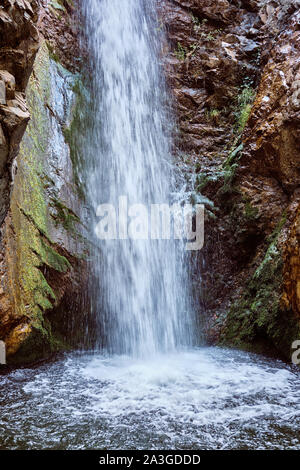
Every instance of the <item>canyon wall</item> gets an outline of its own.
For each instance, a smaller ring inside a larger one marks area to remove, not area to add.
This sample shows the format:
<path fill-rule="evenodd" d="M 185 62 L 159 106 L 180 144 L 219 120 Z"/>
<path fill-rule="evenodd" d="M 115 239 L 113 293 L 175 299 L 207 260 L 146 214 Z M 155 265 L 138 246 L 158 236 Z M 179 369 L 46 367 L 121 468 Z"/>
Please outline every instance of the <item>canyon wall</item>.
<path fill-rule="evenodd" d="M 89 248 L 86 236 L 85 221 L 87 215 L 78 174 L 76 152 L 72 147 L 69 135 L 77 116 L 80 103 L 78 64 L 79 59 L 76 23 L 71 2 L 45 2 L 8 0 L 0 10 L 0 29 L 1 33 L 0 56 L 0 77 L 1 103 L 0 108 L 1 168 L 1 248 L 0 271 L 1 286 L 0 299 L 0 340 L 5 341 L 8 363 L 22 364 L 47 357 L 53 352 L 80 344 L 81 325 L 85 323 L 87 313 L 86 288 L 88 280 L 87 259 Z"/>
<path fill-rule="evenodd" d="M 292 342 L 300 337 L 299 185 L 300 181 L 299 111 L 300 2 L 285 0 L 231 0 L 165 0 L 160 2 L 160 19 L 167 32 L 168 43 L 163 48 L 164 64 L 178 119 L 175 153 L 177 164 L 185 174 L 192 201 L 206 204 L 207 213 L 204 251 L 193 258 L 192 280 L 196 303 L 199 307 L 199 315 L 205 318 L 205 327 L 209 342 L 275 354 L 290 359 Z"/>

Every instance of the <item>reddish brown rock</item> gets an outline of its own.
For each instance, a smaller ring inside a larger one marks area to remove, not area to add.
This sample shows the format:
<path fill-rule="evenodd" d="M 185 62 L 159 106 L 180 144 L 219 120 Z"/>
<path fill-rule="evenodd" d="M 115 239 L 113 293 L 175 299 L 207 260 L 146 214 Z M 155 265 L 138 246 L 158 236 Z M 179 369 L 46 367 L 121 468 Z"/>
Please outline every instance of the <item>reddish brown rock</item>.
<path fill-rule="evenodd" d="M 283 301 L 286 308 L 294 311 L 300 319 L 300 212 L 299 203 L 300 195 L 298 190 L 298 199 L 295 203 L 295 213 L 294 220 L 291 226 L 288 238 L 285 244 L 284 255 L 284 290 Z"/>
<path fill-rule="evenodd" d="M 0 103 L 2 104 L 6 104 L 6 100 L 10 100 L 15 98 L 15 85 L 16 87 L 15 81 L 15 77 L 8 72 L 4 70 L 0 70 L 0 80 L 4 83 L 5 89 L 5 103 Z"/>
<path fill-rule="evenodd" d="M 38 32 L 36 26 L 39 10 L 39 2 L 36 0 L 5 0 L 0 13 L 0 69 L 6 70 L 14 76 L 16 81 L 18 91 L 24 91 L 30 75 L 37 50 L 39 42 L 38 37 Z"/>
<path fill-rule="evenodd" d="M 242 190 L 246 185 L 250 175 L 258 181 L 264 182 L 271 179 L 281 186 L 276 192 L 277 197 L 268 202 L 265 197 L 264 193 L 259 193 L 262 200 L 260 207 L 269 220 L 266 224 L 266 229 L 272 226 L 285 209 L 287 218 L 286 237 L 283 245 L 284 271 L 283 296 L 286 308 L 290 309 L 298 315 L 300 299 L 299 294 L 300 274 L 299 267 L 300 263 L 299 254 L 299 206 L 300 168 L 300 84 L 300 33 L 298 29 L 300 18 L 300 11 L 293 12 L 295 5 L 290 5 L 291 7 L 285 28 L 279 34 L 275 45 L 263 70 L 262 77 L 249 121 L 244 133 L 244 152 L 241 161 L 240 179 Z M 276 14 L 282 14 L 282 10 L 278 8 L 271 10 L 273 19 Z M 258 197 L 258 191 L 251 197 Z"/>
<path fill-rule="evenodd" d="M 78 72 L 83 56 L 83 50 L 80 46 L 79 35 L 79 26 L 80 22 L 78 16 L 79 12 L 79 8 L 76 2 L 64 1 L 60 2 L 59 9 L 45 0 L 42 0 L 38 26 L 40 32 L 47 42 L 51 54 L 54 59 L 58 61 L 69 70 Z"/>
<path fill-rule="evenodd" d="M 77 98 L 73 89 L 76 77 L 55 62 L 60 58 L 65 58 L 61 62 L 71 70 L 78 70 L 74 47 L 78 45 L 71 19 L 73 8 L 60 19 L 61 9 L 52 7 L 50 2 L 20 1 L 8 0 L 0 11 L 0 30 L 1 34 L 0 51 L 0 143 L 0 216 L 1 228 L 0 251 L 0 339 L 5 342 L 8 362 L 22 364 L 43 358 L 58 350 L 80 343 L 80 327 L 88 311 L 81 307 L 85 297 L 81 290 L 87 283 L 87 264 L 84 257 L 88 248 L 81 224 L 81 210 L 69 145 L 64 139 L 64 130 L 72 120 Z M 74 316 L 74 329 L 70 332 L 70 315 Z M 38 28 L 48 39 L 47 44 L 41 33 L 38 41 Z M 24 94 L 29 75 L 30 80 Z M 59 136 L 56 142 L 53 135 Z"/>
<path fill-rule="evenodd" d="M 246 348 L 265 341 L 266 348 L 274 348 L 288 358 L 292 336 L 300 330 L 300 323 L 296 319 L 299 314 L 299 214 L 298 189 L 300 185 L 300 143 L 299 136 L 300 89 L 299 50 L 300 45 L 299 14 L 300 2 L 288 0 L 262 1 L 250 0 L 238 1 L 162 0 L 160 15 L 166 26 L 168 45 L 165 66 L 168 83 L 172 92 L 180 131 L 176 136 L 176 153 L 190 156 L 189 161 L 196 165 L 196 190 L 212 200 L 215 206 L 215 218 L 206 224 L 206 241 L 203 255 L 198 255 L 196 276 L 201 276 L 195 302 L 201 305 L 200 316 L 205 314 L 207 335 L 211 341 L 217 342 L 221 331 L 227 342 Z M 250 326 L 246 320 L 251 310 L 254 317 Z M 247 334 L 243 337 L 245 325 L 249 326 Z M 273 291 L 273 300 L 268 293 Z M 232 152 L 237 146 L 239 151 Z"/>
<path fill-rule="evenodd" d="M 11 173 L 10 169 L 13 160 L 17 155 L 20 143 L 30 117 L 26 107 L 26 103 L 24 95 L 25 90 L 39 45 L 39 38 L 36 26 L 39 10 L 39 2 L 35 0 L 3 0 L 0 11 L 0 125 L 1 129 L 0 138 L 0 225 L 3 221 L 9 204 L 9 190 L 11 179 Z"/>

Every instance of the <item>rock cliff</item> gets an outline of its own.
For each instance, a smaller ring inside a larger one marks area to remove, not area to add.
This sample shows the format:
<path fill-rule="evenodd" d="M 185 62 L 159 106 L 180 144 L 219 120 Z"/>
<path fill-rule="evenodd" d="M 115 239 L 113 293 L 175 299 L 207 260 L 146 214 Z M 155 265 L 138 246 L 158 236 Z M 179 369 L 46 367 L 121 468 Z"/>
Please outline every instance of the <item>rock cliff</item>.
<path fill-rule="evenodd" d="M 300 338 L 299 288 L 300 284 L 299 229 L 300 148 L 299 143 L 299 39 L 300 2 L 296 1 L 165 0 L 160 2 L 160 19 L 166 29 L 168 42 L 164 49 L 164 63 L 178 121 L 175 155 L 179 166 L 184 169 L 193 201 L 205 203 L 207 208 L 205 251 L 194 259 L 192 276 L 196 305 L 200 306 L 200 315 L 205 316 L 208 340 L 213 342 L 278 354 L 289 359 L 293 340 Z"/>
<path fill-rule="evenodd" d="M 30 117 L 25 100 L 25 90 L 39 45 L 38 31 L 36 26 L 38 18 L 38 4 L 37 0 L 25 1 L 3 0 L 0 12 L 0 29 L 1 33 L 0 40 L 0 194 L 1 200 L 0 223 L 2 223 L 6 213 L 9 202 L 10 183 L 14 169 L 12 163 L 18 152 L 19 145 Z"/>
<path fill-rule="evenodd" d="M 22 364 L 46 357 L 53 352 L 80 344 L 81 326 L 85 323 L 87 308 L 81 308 L 85 298 L 85 287 L 88 281 L 86 259 L 88 252 L 85 224 L 86 211 L 78 179 L 76 161 L 68 137 L 68 131 L 76 117 L 79 97 L 78 90 L 79 77 L 76 73 L 78 56 L 74 51 L 78 41 L 71 18 L 73 11 L 67 3 L 9 0 L 0 10 L 1 49 L 0 87 L 2 91 L 0 108 L 1 134 L 2 203 L 1 210 L 1 250 L 0 269 L 1 281 L 0 304 L 0 339 L 5 342 L 8 362 Z M 64 49 L 70 43 L 67 55 L 61 45 L 64 40 Z"/>

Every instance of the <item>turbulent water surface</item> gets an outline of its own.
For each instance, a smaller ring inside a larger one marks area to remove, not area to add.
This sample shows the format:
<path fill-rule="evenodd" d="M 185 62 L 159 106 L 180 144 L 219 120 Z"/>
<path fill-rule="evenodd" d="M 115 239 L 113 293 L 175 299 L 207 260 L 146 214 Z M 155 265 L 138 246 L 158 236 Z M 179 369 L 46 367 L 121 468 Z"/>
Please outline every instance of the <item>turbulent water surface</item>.
<path fill-rule="evenodd" d="M 274 361 L 245 353 L 215 348 L 203 348 L 140 360 L 124 356 L 106 357 L 99 355 L 73 355 L 35 369 L 18 370 L 0 378 L 0 449 L 235 449 L 300 449 L 300 372 L 279 361 Z"/>

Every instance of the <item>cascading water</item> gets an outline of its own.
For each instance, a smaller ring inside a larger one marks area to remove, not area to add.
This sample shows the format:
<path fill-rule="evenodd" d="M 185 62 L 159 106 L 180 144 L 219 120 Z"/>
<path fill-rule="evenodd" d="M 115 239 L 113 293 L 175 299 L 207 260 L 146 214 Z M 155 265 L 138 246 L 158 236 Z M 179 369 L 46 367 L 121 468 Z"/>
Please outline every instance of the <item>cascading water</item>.
<path fill-rule="evenodd" d="M 171 176 L 169 140 L 167 131 L 170 121 L 165 105 L 166 93 L 158 59 L 159 55 L 160 35 L 155 16 L 156 0 L 87 0 L 84 4 L 88 45 L 93 66 L 93 121 L 87 140 L 86 157 L 92 164 L 87 175 L 90 199 L 96 212 L 98 204 L 109 203 L 118 209 L 119 197 L 127 197 L 128 206 L 134 204 L 143 204 L 150 210 L 150 204 L 170 203 Z M 156 352 L 172 350 L 178 346 L 191 344 L 192 324 L 184 272 L 180 260 L 183 250 L 183 243 L 169 240 L 122 240 L 95 241 L 100 246 L 101 256 L 96 258 L 95 269 L 99 283 L 92 294 L 99 299 L 97 309 L 109 352 L 139 355 L 148 355 Z"/>

